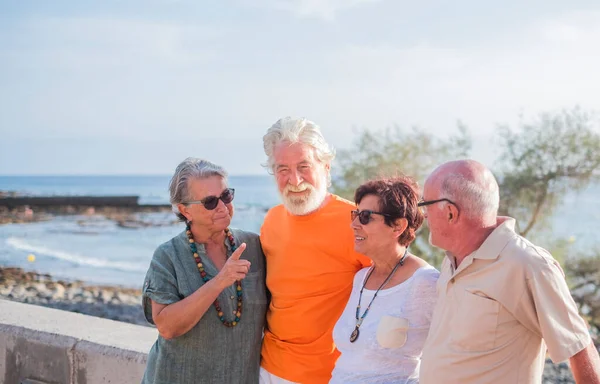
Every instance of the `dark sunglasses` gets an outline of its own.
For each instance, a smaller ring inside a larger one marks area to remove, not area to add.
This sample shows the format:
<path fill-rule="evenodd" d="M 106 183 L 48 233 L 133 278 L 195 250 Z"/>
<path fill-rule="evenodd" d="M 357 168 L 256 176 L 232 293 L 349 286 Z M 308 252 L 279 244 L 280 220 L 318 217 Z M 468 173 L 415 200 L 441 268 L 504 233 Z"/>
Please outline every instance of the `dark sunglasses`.
<path fill-rule="evenodd" d="M 382 215 L 383 216 L 390 217 L 392 216 L 381 212 L 378 212 L 370 210 L 363 210 L 361 211 L 357 209 L 358 210 L 352 210 L 351 213 L 351 217 L 352 223 L 358 216 L 359 220 L 359 221 L 362 225 L 366 225 L 370 222 L 372 218 L 371 216 L 374 214 Z"/>
<path fill-rule="evenodd" d="M 202 204 L 206 210 L 214 210 L 217 206 L 220 199 L 224 204 L 228 204 L 233 201 L 234 197 L 235 190 L 232 188 L 227 188 L 222 192 L 220 196 L 208 196 L 198 201 L 191 201 L 182 203 L 185 205 L 196 204 Z"/>
<path fill-rule="evenodd" d="M 434 204 L 440 202 L 445 201 L 449 203 L 454 205 L 454 206 L 458 207 L 457 204 L 450 200 L 446 198 L 440 198 L 442 199 L 430 200 L 428 201 L 422 200 L 418 203 L 418 207 L 423 207 Z"/>

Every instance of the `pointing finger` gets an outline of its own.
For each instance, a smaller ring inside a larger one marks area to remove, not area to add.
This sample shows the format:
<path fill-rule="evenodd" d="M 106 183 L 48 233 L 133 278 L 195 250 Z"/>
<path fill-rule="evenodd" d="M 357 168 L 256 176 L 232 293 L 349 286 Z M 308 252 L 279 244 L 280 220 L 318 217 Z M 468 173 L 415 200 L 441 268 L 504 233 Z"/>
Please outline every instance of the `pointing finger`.
<path fill-rule="evenodd" d="M 230 259 L 235 260 L 239 260 L 241 256 L 241 255 L 246 248 L 246 243 L 242 243 L 235 251 L 230 258 Z"/>

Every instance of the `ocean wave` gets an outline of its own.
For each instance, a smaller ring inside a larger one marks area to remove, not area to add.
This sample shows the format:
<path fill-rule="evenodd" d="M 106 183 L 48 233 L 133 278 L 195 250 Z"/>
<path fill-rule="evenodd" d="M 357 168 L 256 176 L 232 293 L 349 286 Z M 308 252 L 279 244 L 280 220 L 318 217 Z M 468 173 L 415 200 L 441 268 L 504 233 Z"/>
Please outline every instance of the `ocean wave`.
<path fill-rule="evenodd" d="M 105 260 L 103 259 L 89 258 L 77 254 L 29 244 L 22 239 L 14 237 L 9 237 L 5 243 L 10 246 L 16 249 L 29 252 L 36 254 L 42 254 L 57 259 L 70 262 L 79 265 L 90 266 L 99 268 L 119 270 L 122 271 L 145 271 L 146 269 L 138 264 L 132 263 Z"/>

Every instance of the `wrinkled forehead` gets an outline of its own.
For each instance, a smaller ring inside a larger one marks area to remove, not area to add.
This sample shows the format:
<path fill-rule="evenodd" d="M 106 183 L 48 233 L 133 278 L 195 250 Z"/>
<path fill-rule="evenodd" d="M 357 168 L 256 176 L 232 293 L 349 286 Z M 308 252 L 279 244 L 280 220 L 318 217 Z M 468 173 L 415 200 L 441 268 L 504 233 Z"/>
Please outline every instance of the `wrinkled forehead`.
<path fill-rule="evenodd" d="M 292 143 L 284 141 L 278 144 L 275 148 L 273 153 L 276 166 L 282 165 L 291 166 L 304 162 L 314 163 L 318 162 L 315 149 L 310 145 L 302 143 Z"/>

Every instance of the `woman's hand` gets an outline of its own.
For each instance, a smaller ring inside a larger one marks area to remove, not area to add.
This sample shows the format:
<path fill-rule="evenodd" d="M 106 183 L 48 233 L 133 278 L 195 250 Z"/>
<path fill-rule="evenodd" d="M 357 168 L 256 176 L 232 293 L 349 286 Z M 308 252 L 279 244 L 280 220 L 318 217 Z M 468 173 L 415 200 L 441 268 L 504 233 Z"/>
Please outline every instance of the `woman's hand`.
<path fill-rule="evenodd" d="M 161 336 L 166 339 L 171 339 L 184 334 L 194 327 L 211 306 L 215 300 L 224 289 L 231 285 L 237 280 L 243 280 L 250 269 L 250 261 L 239 259 L 246 247 L 246 243 L 242 243 L 227 261 L 219 273 L 212 279 L 202 286 L 191 295 L 180 301 L 167 305 L 152 302 L 152 317 Z"/>
<path fill-rule="evenodd" d="M 215 277 L 222 289 L 232 285 L 235 281 L 244 279 L 250 268 L 251 263 L 248 260 L 240 259 L 241 255 L 246 248 L 246 243 L 242 243 L 235 251 L 227 261 L 219 273 Z"/>

